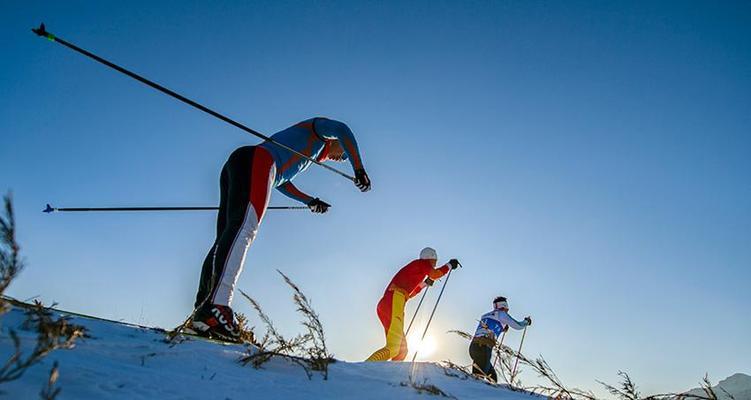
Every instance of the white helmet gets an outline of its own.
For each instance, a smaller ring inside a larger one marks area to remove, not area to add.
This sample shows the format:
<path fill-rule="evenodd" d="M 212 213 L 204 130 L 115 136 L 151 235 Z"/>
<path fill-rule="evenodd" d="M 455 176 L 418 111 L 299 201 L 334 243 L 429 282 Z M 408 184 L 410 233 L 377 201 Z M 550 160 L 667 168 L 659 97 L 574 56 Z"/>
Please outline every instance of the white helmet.
<path fill-rule="evenodd" d="M 422 249 L 420 253 L 420 259 L 438 260 L 436 259 L 438 259 L 436 251 L 432 248 L 431 247 L 427 247 L 423 249 Z"/>

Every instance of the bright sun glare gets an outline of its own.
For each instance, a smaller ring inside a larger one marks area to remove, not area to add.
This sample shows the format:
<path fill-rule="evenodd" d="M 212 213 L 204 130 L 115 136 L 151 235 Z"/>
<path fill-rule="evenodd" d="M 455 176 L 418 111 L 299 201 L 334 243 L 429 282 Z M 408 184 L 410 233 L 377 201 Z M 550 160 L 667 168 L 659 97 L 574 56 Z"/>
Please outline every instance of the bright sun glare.
<path fill-rule="evenodd" d="M 419 350 L 417 359 L 424 359 L 430 356 L 436 349 L 437 345 L 436 341 L 434 337 L 429 335 L 420 343 L 420 334 L 410 334 L 407 339 L 410 358 L 414 353 L 414 352 Z"/>

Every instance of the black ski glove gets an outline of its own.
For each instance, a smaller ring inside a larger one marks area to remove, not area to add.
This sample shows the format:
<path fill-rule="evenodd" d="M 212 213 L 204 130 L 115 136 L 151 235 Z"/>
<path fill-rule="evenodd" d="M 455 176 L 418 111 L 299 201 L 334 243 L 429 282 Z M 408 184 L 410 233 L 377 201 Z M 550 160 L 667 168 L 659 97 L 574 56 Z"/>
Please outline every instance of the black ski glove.
<path fill-rule="evenodd" d="M 532 322 L 532 321 L 531 317 L 527 316 L 524 320 L 527 322 L 527 326 L 531 326 Z"/>
<path fill-rule="evenodd" d="M 354 182 L 355 184 L 361 192 L 365 192 L 371 190 L 371 182 L 367 174 L 364 169 L 357 169 L 355 172 L 355 178 Z"/>
<path fill-rule="evenodd" d="M 429 277 L 425 279 L 424 283 L 428 286 L 432 286 L 434 284 L 434 280 L 430 279 L 432 278 L 429 278 Z"/>
<path fill-rule="evenodd" d="M 311 200 L 307 205 L 313 213 L 326 213 L 331 205 L 323 201 L 318 198 L 314 198 L 316 199 Z"/>
<path fill-rule="evenodd" d="M 459 266 L 459 261 L 456 259 L 450 259 L 448 263 L 450 266 L 452 270 L 457 269 Z"/>

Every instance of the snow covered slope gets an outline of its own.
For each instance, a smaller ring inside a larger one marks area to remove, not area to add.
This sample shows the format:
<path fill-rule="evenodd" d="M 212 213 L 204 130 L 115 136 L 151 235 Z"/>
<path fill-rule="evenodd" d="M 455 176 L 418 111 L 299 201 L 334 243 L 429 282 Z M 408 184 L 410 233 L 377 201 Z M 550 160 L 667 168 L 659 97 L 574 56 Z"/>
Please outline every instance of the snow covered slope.
<path fill-rule="evenodd" d="M 197 339 L 190 340 L 172 347 L 163 341 L 164 335 L 153 330 L 81 317 L 73 317 L 72 322 L 87 327 L 92 338 L 83 340 L 73 350 L 58 350 L 52 353 L 41 363 L 34 366 L 19 380 L 0 385 L 0 389 L 8 399 L 36 399 L 55 360 L 59 361 L 60 378 L 57 385 L 63 389 L 58 399 L 256 399 L 260 398 L 299 399 L 421 399 L 438 398 L 401 385 L 408 380 L 410 363 L 358 363 L 336 362 L 330 366 L 329 379 L 325 382 L 320 375 L 315 375 L 311 381 L 299 366 L 280 359 L 274 359 L 258 370 L 240 364 L 236 361 L 245 351 L 244 346 L 219 344 Z M 517 392 L 471 379 L 462 379 L 446 375 L 441 367 L 430 363 L 420 363 L 416 375 L 417 379 L 434 385 L 448 394 L 461 399 L 475 399 L 530 400 L 530 394 Z M 0 340 L 0 363 L 4 363 L 13 351 L 13 345 L 8 334 L 9 328 L 16 329 L 25 349 L 30 349 L 36 342 L 35 332 L 20 330 L 20 324 L 24 319 L 23 310 L 15 308 L 0 318 L 2 329 Z"/>
<path fill-rule="evenodd" d="M 740 373 L 737 373 L 717 383 L 719 385 L 712 387 L 720 400 L 730 400 L 730 397 L 725 392 L 729 393 L 736 400 L 751 400 L 751 376 Z M 699 388 L 696 388 L 689 391 L 689 394 L 700 395 L 698 396 L 705 395 L 703 390 Z"/>

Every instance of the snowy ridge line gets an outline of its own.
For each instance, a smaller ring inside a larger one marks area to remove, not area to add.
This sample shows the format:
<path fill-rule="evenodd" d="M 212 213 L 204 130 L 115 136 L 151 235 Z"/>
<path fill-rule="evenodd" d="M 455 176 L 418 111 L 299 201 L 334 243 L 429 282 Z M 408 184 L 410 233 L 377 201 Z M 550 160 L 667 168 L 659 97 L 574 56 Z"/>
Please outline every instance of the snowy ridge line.
<path fill-rule="evenodd" d="M 38 399 L 39 389 L 48 381 L 51 362 L 59 362 L 60 372 L 56 386 L 63 389 L 58 400 L 148 400 L 156 398 L 166 400 L 246 399 L 250 398 L 296 400 L 336 399 L 349 400 L 426 400 L 443 398 L 428 396 L 430 389 L 438 389 L 450 398 L 480 400 L 534 400 L 543 398 L 492 385 L 484 381 L 447 374 L 443 367 L 433 362 L 420 363 L 414 386 L 409 383 L 410 363 L 394 362 L 336 362 L 329 366 L 330 377 L 327 381 L 315 374 L 312 380 L 289 360 L 274 358 L 258 369 L 237 362 L 248 350 L 247 346 L 236 345 L 218 346 L 205 340 L 187 340 L 174 347 L 163 340 L 164 335 L 152 328 L 94 317 L 90 319 L 71 312 L 71 322 L 83 325 L 95 340 L 83 340 L 72 349 L 55 351 L 47 359 L 31 367 L 21 379 L 3 384 L 2 390 L 12 399 Z M 3 330 L 14 329 L 25 352 L 31 350 L 37 341 L 38 331 L 21 328 L 27 319 L 23 307 L 27 304 L 13 299 L 10 309 L 2 318 Z M 14 344 L 6 334 L 0 337 L 0 358 L 14 354 Z M 207 395 L 207 386 L 211 386 L 211 394 Z M 67 315 L 57 311 L 50 311 L 58 315 Z"/>
<path fill-rule="evenodd" d="M 69 316 L 110 323 L 118 325 L 151 331 L 167 335 L 170 331 L 164 328 L 147 326 L 134 323 L 113 320 L 105 318 L 74 312 L 62 310 L 52 307 L 43 307 L 47 310 L 53 311 L 63 316 Z M 253 346 L 259 351 L 258 346 L 252 343 L 234 343 L 190 333 L 183 331 L 177 336 L 184 336 L 223 345 L 230 345 Z M 0 298 L 19 308 L 26 309 L 33 307 L 33 304 L 27 303 L 3 294 Z M 307 360 L 303 357 L 292 355 L 286 355 L 285 353 L 284 357 L 295 360 L 302 361 Z M 333 362 L 339 362 L 340 360 L 333 358 Z M 269 354 L 275 354 L 272 352 L 266 352 Z M 174 343 L 179 344 L 179 341 Z"/>
<path fill-rule="evenodd" d="M 147 326 L 129 322 L 113 320 L 81 313 L 63 310 L 50 306 L 48 307 L 44 307 L 44 309 L 55 312 L 63 316 L 69 316 L 110 323 L 139 329 L 152 331 L 158 333 L 167 335 L 170 331 L 170 330 L 164 328 Z M 190 333 L 183 331 L 177 336 L 182 336 L 194 338 L 211 342 L 223 345 L 238 344 L 242 345 L 244 344 L 253 345 L 250 343 L 231 343 L 217 339 L 212 338 Z M 15 307 L 23 309 L 28 309 L 34 305 L 3 294 L 0 298 L 1 298 Z"/>
<path fill-rule="evenodd" d="M 44 306 L 45 309 L 59 313 L 62 315 L 66 315 L 79 317 L 111 323 L 128 326 L 136 328 L 152 330 L 159 332 L 168 332 L 166 329 L 157 327 L 151 327 L 123 321 L 118 321 L 100 317 L 74 312 L 63 310 L 49 306 L 50 307 Z M 22 301 L 6 295 L 2 295 L 1 298 L 6 301 L 15 306 L 26 309 L 34 306 L 33 304 Z"/>

